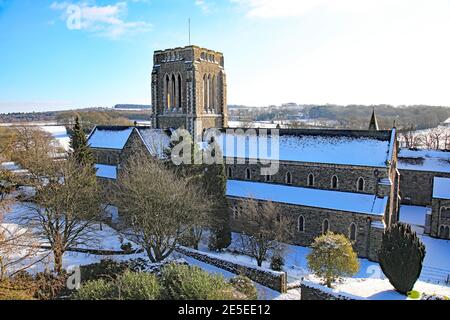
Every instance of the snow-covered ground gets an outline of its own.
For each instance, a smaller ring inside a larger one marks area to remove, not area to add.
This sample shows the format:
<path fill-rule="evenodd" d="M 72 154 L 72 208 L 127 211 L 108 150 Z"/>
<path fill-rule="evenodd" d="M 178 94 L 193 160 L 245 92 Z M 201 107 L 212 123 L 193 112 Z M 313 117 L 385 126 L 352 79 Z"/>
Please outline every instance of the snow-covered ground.
<path fill-rule="evenodd" d="M 91 237 L 92 241 L 87 245 L 80 245 L 79 248 L 85 248 L 103 250 L 120 251 L 122 243 L 131 243 L 134 249 L 138 249 L 137 245 L 109 226 L 104 224 L 97 224 L 92 232 Z M 63 259 L 63 267 L 67 269 L 99 262 L 105 259 L 111 259 L 117 261 L 123 261 L 140 258 L 149 261 L 145 253 L 139 253 L 128 255 L 113 255 L 109 256 L 72 252 L 65 252 Z M 49 250 L 40 249 L 33 251 L 32 255 L 16 266 L 14 271 L 26 266 L 31 266 L 27 269 L 31 274 L 53 269 L 53 256 Z M 23 225 L 23 218 L 29 214 L 32 209 L 28 203 L 19 203 L 13 205 L 8 213 L 5 214 L 3 222 L 0 226 L 12 230 L 19 228 L 26 230 L 27 226 Z M 219 274 L 228 279 L 236 275 L 227 271 L 202 262 L 187 256 L 175 252 L 169 259 L 184 259 L 191 265 L 197 266 L 210 273 Z M 262 300 L 269 300 L 280 296 L 280 293 L 263 286 L 255 283 L 258 293 L 258 298 Z M 10 257 L 15 259 L 29 254 L 23 249 L 18 249 L 14 256 Z M 45 245 L 48 244 L 41 239 L 35 238 L 31 240 L 34 244 Z"/>
<path fill-rule="evenodd" d="M 353 299 L 370 300 L 410 300 L 408 297 L 397 292 L 388 280 L 377 279 L 367 278 L 369 279 L 346 278 L 340 282 L 335 284 L 333 289 L 329 289 L 321 284 L 320 280 L 314 277 L 310 277 L 304 282 L 309 286 L 319 288 L 319 289 L 332 294 L 336 294 Z M 429 295 L 450 296 L 450 287 L 446 286 L 441 286 L 420 281 L 417 281 L 413 290 Z"/>
<path fill-rule="evenodd" d="M 39 128 L 51 134 L 59 143 L 64 150 L 69 150 L 70 138 L 68 134 L 65 126 L 52 126 L 44 125 Z"/>

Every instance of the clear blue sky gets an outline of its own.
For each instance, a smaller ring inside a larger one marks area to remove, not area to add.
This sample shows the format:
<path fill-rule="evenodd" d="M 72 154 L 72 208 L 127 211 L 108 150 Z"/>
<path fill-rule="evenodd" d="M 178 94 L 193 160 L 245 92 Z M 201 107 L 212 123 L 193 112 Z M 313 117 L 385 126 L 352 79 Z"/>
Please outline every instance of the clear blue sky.
<path fill-rule="evenodd" d="M 117 0 L 54 1 L 50 0 L 0 0 L 0 112 L 45 110 L 75 107 L 110 106 L 120 103 L 151 104 L 150 78 L 153 50 L 188 45 L 187 17 L 192 19 L 192 43 L 224 52 L 228 81 L 228 101 L 233 104 L 264 105 L 292 102 L 305 103 L 419 104 L 450 105 L 450 0 Z"/>

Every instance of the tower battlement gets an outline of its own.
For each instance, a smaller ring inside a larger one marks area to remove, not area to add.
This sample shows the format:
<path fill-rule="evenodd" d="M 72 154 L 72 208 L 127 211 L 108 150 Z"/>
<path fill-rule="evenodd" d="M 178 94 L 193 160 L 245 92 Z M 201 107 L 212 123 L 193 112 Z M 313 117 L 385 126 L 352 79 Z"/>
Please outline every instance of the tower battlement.
<path fill-rule="evenodd" d="M 155 51 L 154 56 L 154 65 L 157 66 L 162 64 L 176 62 L 180 61 L 191 62 L 206 62 L 218 64 L 223 68 L 224 66 L 224 62 L 223 53 L 216 51 L 204 48 L 197 46 L 192 45 L 190 46 L 173 48 L 169 49 Z"/>

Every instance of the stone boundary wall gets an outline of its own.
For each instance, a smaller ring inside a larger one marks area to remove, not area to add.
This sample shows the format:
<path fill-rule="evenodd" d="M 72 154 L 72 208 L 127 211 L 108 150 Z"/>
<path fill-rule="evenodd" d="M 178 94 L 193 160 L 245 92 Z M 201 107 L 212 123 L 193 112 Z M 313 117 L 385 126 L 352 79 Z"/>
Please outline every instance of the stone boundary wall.
<path fill-rule="evenodd" d="M 347 296 L 341 295 L 332 291 L 333 290 L 305 281 L 303 281 L 300 287 L 301 289 L 301 300 L 357 300 L 356 297 L 352 298 Z"/>
<path fill-rule="evenodd" d="M 285 272 L 279 272 L 265 269 L 255 266 L 240 264 L 221 259 L 218 257 L 191 249 L 183 247 L 179 247 L 175 250 L 185 255 L 206 263 L 213 265 L 217 267 L 238 275 L 243 275 L 260 284 L 282 293 L 287 293 L 287 276 Z"/>

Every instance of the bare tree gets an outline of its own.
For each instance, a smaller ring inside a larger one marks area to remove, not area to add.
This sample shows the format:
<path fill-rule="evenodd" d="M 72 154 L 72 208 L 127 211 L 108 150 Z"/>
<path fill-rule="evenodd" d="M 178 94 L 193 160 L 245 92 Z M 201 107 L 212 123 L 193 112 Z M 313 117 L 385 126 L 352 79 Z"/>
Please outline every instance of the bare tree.
<path fill-rule="evenodd" d="M 100 193 L 95 174 L 90 166 L 82 166 L 72 156 L 65 160 L 56 161 L 49 159 L 40 161 L 47 161 L 47 165 L 33 167 L 36 171 L 30 170 L 36 193 L 33 204 L 29 204 L 30 214 L 22 219 L 26 224 L 32 227 L 36 236 L 49 244 L 54 258 L 54 272 L 61 273 L 64 253 L 71 247 L 82 245 L 92 245 L 95 231 L 94 225 L 102 216 Z"/>
<path fill-rule="evenodd" d="M 274 203 L 270 201 L 266 202 L 260 202 L 253 199 L 248 199 L 243 201 L 242 209 L 239 213 L 239 219 L 242 224 L 243 232 L 240 236 L 242 247 L 245 253 L 256 259 L 258 266 L 261 266 L 263 262 L 271 251 L 278 251 L 282 242 L 288 238 L 290 233 L 289 228 L 289 218 L 281 216 L 278 206 Z"/>
<path fill-rule="evenodd" d="M 132 239 L 143 247 L 151 261 L 156 262 L 166 259 L 173 251 L 182 238 L 188 231 L 210 212 L 212 204 L 210 200 L 203 191 L 190 182 L 187 178 L 177 175 L 162 162 L 151 158 L 143 153 L 139 152 L 129 159 L 119 174 L 119 178 L 116 186 L 117 188 L 113 201 L 119 208 L 125 220 L 131 225 L 133 232 Z"/>
<path fill-rule="evenodd" d="M 420 140 L 418 135 L 417 135 L 415 127 L 411 125 L 400 130 L 400 138 L 402 145 L 402 147 L 409 148 L 415 148 L 419 146 Z"/>

